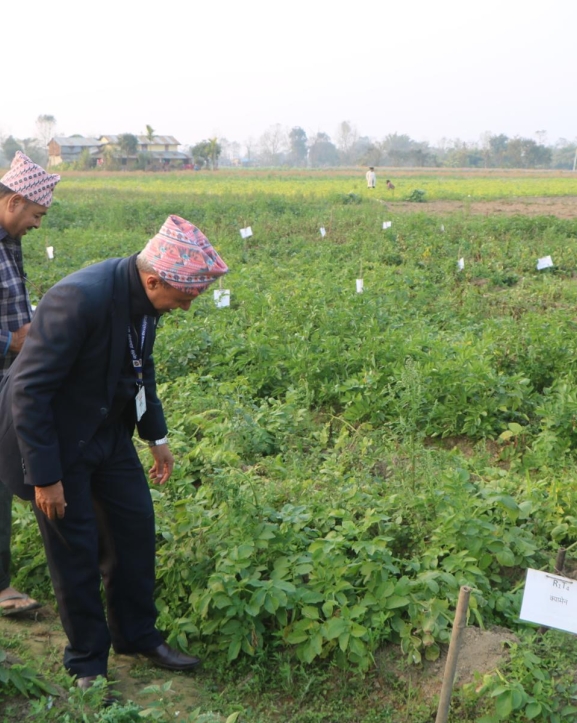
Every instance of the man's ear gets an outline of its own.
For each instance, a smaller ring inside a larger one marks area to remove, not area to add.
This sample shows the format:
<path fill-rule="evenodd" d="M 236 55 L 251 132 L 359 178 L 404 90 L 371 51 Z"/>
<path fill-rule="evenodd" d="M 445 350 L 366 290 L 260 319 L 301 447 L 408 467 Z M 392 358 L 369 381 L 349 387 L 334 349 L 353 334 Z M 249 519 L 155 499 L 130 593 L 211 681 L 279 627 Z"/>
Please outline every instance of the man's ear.
<path fill-rule="evenodd" d="M 22 195 L 18 194 L 14 194 L 8 198 L 8 202 L 7 205 L 8 211 L 13 212 L 17 211 L 21 207 L 25 205 L 27 201 Z"/>
<path fill-rule="evenodd" d="M 160 285 L 161 281 L 158 277 L 152 274 L 148 274 L 145 279 L 146 287 L 151 290 L 155 290 Z"/>

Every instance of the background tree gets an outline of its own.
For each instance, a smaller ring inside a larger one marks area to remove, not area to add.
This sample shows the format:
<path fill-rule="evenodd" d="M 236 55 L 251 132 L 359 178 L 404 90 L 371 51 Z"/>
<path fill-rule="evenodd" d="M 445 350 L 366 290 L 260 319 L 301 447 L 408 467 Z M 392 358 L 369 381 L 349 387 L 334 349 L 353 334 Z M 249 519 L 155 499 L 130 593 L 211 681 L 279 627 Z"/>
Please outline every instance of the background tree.
<path fill-rule="evenodd" d="M 122 156 L 127 159 L 130 157 L 136 156 L 138 148 L 138 140 L 136 136 L 132 134 L 128 133 L 118 135 L 118 143 Z"/>
<path fill-rule="evenodd" d="M 491 167 L 504 167 L 505 159 L 509 138 L 504 134 L 500 134 L 498 135 L 494 135 L 489 138 L 490 164 Z"/>
<path fill-rule="evenodd" d="M 155 132 L 153 128 L 149 125 L 146 125 L 146 136 L 149 142 L 151 142 L 154 140 Z"/>
<path fill-rule="evenodd" d="M 282 164 L 284 152 L 287 146 L 287 135 L 280 124 L 275 124 L 267 129 L 261 136 L 259 140 L 259 144 L 261 159 L 261 164 L 269 166 L 277 166 Z"/>
<path fill-rule="evenodd" d="M 350 121 L 345 120 L 340 123 L 337 129 L 336 138 L 336 145 L 339 151 L 341 164 L 348 165 L 353 163 L 353 148 L 359 138 L 359 134 L 355 126 L 352 125 Z"/>
<path fill-rule="evenodd" d="M 216 137 L 200 142 L 190 148 L 190 153 L 194 159 L 195 165 L 201 168 L 205 167 L 209 167 L 215 170 L 218 168 L 218 159 L 222 151 L 222 149 Z"/>
<path fill-rule="evenodd" d="M 571 142 L 564 138 L 560 138 L 552 149 L 552 167 L 558 169 L 572 169 L 577 151 L 577 139 Z"/>
<path fill-rule="evenodd" d="M 293 127 L 288 135 L 289 143 L 289 161 L 292 166 L 302 166 L 306 165 L 307 155 L 308 151 L 307 146 L 307 133 L 300 127 Z"/>
<path fill-rule="evenodd" d="M 330 137 L 325 132 L 319 132 L 314 136 L 309 149 L 309 159 L 310 165 L 314 167 L 325 166 L 337 166 L 339 162 L 339 153 L 336 147 L 331 141 Z"/>
<path fill-rule="evenodd" d="M 244 143 L 246 151 L 246 158 L 250 165 L 252 164 L 257 150 L 258 145 L 255 139 L 251 136 Z"/>
<path fill-rule="evenodd" d="M 89 151 L 86 147 L 80 154 L 79 158 L 74 163 L 74 169 L 83 171 L 90 170 L 94 165 Z"/>
<path fill-rule="evenodd" d="M 222 152 L 222 148 L 218 141 L 217 136 L 212 138 L 208 139 L 208 152 L 211 165 L 211 168 L 213 171 L 218 169 L 218 160 Z"/>
<path fill-rule="evenodd" d="M 433 166 L 438 164 L 436 156 L 432 151 L 427 142 L 417 142 L 405 134 L 392 133 L 386 136 L 382 143 L 381 147 L 384 153 L 384 164 L 394 166 Z"/>
<path fill-rule="evenodd" d="M 195 166 L 202 168 L 209 165 L 210 159 L 210 151 L 208 142 L 204 140 L 190 147 L 190 154 L 193 158 Z"/>
<path fill-rule="evenodd" d="M 39 115 L 36 120 L 37 138 L 42 151 L 44 155 L 44 163 L 48 158 L 48 144 L 53 137 L 56 124 L 56 119 L 53 115 L 45 114 L 43 115 Z"/>
<path fill-rule="evenodd" d="M 15 155 L 18 150 L 23 151 L 22 145 L 10 134 L 2 143 L 2 150 L 4 155 L 9 164 L 11 163 Z"/>

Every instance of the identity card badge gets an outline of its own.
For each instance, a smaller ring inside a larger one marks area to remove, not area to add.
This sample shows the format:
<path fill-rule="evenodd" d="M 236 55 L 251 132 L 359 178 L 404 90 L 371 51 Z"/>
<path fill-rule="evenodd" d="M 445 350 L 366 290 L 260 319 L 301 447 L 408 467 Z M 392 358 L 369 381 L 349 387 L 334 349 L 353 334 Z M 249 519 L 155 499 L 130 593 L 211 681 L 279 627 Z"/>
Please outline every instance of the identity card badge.
<path fill-rule="evenodd" d="M 145 389 L 144 385 L 140 385 L 139 389 L 135 399 L 136 405 L 136 418 L 139 422 L 146 411 L 146 402 Z"/>

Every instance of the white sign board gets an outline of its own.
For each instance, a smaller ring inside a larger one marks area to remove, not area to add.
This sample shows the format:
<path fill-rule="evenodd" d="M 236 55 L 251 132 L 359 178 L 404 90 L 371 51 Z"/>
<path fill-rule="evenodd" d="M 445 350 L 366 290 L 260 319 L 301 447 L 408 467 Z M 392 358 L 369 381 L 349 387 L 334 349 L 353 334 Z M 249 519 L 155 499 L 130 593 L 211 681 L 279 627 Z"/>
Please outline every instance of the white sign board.
<path fill-rule="evenodd" d="M 320 229 L 320 233 L 323 238 L 326 236 L 326 231 L 324 227 L 321 227 Z"/>
<path fill-rule="evenodd" d="M 383 222 L 383 229 L 385 230 L 391 227 L 392 226 L 392 222 L 390 221 L 387 221 Z"/>
<path fill-rule="evenodd" d="M 54 259 L 54 247 L 52 246 L 48 246 L 47 248 L 46 246 L 46 251 L 48 259 Z"/>
<path fill-rule="evenodd" d="M 549 255 L 550 256 L 543 257 L 538 259 L 536 267 L 537 270 L 540 270 L 548 268 L 553 267 L 552 257 Z"/>
<path fill-rule="evenodd" d="M 531 569 L 528 569 L 520 614 L 520 619 L 526 621 L 569 632 L 577 633 L 577 581 L 557 575 Z"/>
<path fill-rule="evenodd" d="M 230 290 L 216 289 L 213 293 L 213 297 L 217 308 L 224 308 L 230 306 Z"/>
<path fill-rule="evenodd" d="M 356 289 L 357 293 L 362 293 L 364 288 L 363 279 L 357 279 L 356 282 Z"/>
<path fill-rule="evenodd" d="M 253 234 L 251 227 L 250 226 L 239 230 L 240 231 L 241 237 L 244 239 L 251 237 Z"/>
<path fill-rule="evenodd" d="M 464 270 L 465 262 L 464 263 L 464 258 L 460 258 L 457 263 L 457 264 L 459 271 L 460 271 Z"/>

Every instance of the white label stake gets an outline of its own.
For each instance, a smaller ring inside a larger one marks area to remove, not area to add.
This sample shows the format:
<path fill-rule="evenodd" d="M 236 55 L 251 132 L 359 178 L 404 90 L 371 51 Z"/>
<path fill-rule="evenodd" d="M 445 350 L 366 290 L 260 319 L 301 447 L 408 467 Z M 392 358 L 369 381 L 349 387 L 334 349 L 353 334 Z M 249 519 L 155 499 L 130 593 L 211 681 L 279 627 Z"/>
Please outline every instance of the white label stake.
<path fill-rule="evenodd" d="M 356 282 L 356 289 L 357 293 L 362 293 L 364 289 L 363 279 L 357 279 Z"/>
<path fill-rule="evenodd" d="M 323 237 L 323 239 L 326 235 L 326 231 L 324 227 L 321 227 L 320 230 L 321 237 Z"/>
<path fill-rule="evenodd" d="M 520 619 L 526 621 L 569 632 L 577 633 L 577 581 L 554 574 L 550 574 L 532 569 L 528 569 L 520 614 Z"/>
<path fill-rule="evenodd" d="M 50 260 L 54 259 L 54 247 L 52 246 L 47 246 L 46 249 L 47 256 Z"/>
<path fill-rule="evenodd" d="M 217 308 L 224 308 L 230 306 L 230 290 L 226 289 L 218 289 L 213 291 L 213 297 Z"/>
<path fill-rule="evenodd" d="M 457 263 L 458 269 L 460 271 L 464 270 L 465 262 L 464 263 L 464 258 L 460 258 Z"/>
<path fill-rule="evenodd" d="M 392 226 L 392 222 L 390 221 L 385 221 L 384 223 L 383 221 L 383 226 L 382 226 L 384 230 L 385 230 L 391 227 Z"/>
<path fill-rule="evenodd" d="M 551 255 L 544 257 L 538 259 L 536 267 L 537 270 L 541 270 L 555 266 L 554 265 L 552 259 Z"/>
<path fill-rule="evenodd" d="M 253 234 L 252 229 L 250 226 L 239 230 L 240 231 L 241 237 L 244 239 L 251 237 Z"/>

